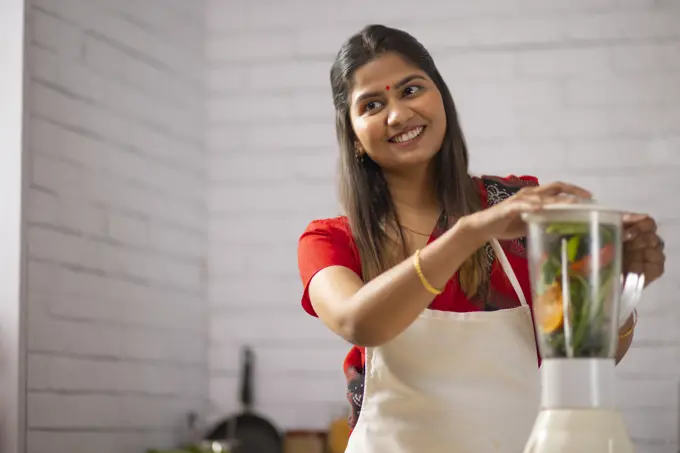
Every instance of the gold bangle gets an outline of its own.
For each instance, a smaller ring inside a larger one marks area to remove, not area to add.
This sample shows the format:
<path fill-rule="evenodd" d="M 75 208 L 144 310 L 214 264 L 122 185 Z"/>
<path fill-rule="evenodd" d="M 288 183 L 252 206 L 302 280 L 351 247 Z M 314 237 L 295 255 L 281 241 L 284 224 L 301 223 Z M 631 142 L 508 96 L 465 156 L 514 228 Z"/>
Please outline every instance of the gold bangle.
<path fill-rule="evenodd" d="M 428 282 L 423 273 L 420 264 L 420 248 L 415 253 L 413 263 L 416 272 L 420 279 L 422 284 L 428 292 L 434 295 L 440 295 L 443 291 L 435 288 Z"/>
<path fill-rule="evenodd" d="M 637 311 L 638 310 L 634 309 L 633 314 L 633 325 L 624 333 L 619 335 L 619 338 L 622 339 L 627 337 L 631 335 L 633 332 L 636 326 L 638 317 L 637 316 Z"/>

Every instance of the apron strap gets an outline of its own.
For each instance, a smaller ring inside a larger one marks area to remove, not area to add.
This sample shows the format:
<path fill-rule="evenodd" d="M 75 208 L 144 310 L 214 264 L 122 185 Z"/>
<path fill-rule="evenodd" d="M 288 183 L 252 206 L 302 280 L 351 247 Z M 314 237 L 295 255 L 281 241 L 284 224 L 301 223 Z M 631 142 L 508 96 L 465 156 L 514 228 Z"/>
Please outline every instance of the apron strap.
<path fill-rule="evenodd" d="M 509 279 L 520 301 L 522 306 L 528 306 L 527 302 L 524 296 L 522 289 L 516 276 L 509 262 L 505 253 L 499 243 L 496 239 L 493 239 L 490 241 L 495 253 L 496 254 L 505 273 Z"/>

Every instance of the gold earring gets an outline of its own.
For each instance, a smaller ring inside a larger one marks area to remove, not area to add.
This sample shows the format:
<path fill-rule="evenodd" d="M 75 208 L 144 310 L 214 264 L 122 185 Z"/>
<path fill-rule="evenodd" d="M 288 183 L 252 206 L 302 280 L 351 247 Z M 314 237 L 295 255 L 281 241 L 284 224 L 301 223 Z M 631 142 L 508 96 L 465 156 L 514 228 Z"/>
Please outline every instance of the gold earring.
<path fill-rule="evenodd" d="M 364 158 L 364 151 L 361 146 L 359 142 L 355 142 L 355 157 L 357 161 L 357 162 L 362 163 Z"/>

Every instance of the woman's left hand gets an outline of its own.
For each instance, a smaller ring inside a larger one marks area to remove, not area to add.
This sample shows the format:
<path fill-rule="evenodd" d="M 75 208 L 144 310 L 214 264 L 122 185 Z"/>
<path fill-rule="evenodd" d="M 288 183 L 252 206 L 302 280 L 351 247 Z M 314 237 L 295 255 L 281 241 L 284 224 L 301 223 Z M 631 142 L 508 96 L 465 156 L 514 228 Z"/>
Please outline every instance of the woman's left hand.
<path fill-rule="evenodd" d="M 647 215 L 641 214 L 629 214 L 624 216 L 623 225 L 624 229 L 623 234 L 624 238 L 623 255 L 623 274 L 630 272 L 645 275 L 645 287 L 663 275 L 666 258 L 664 252 L 664 242 L 657 232 L 657 225 L 654 219 Z"/>

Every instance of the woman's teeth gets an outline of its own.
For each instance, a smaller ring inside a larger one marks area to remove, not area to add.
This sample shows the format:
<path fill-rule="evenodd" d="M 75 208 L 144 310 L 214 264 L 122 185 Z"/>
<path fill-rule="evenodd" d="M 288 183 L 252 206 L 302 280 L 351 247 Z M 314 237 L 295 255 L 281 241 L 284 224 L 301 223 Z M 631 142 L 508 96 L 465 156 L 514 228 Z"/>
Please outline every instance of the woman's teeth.
<path fill-rule="evenodd" d="M 420 135 L 423 132 L 424 128 L 423 126 L 416 128 L 409 131 L 405 133 L 391 139 L 389 140 L 396 143 L 402 143 L 413 139 Z"/>

